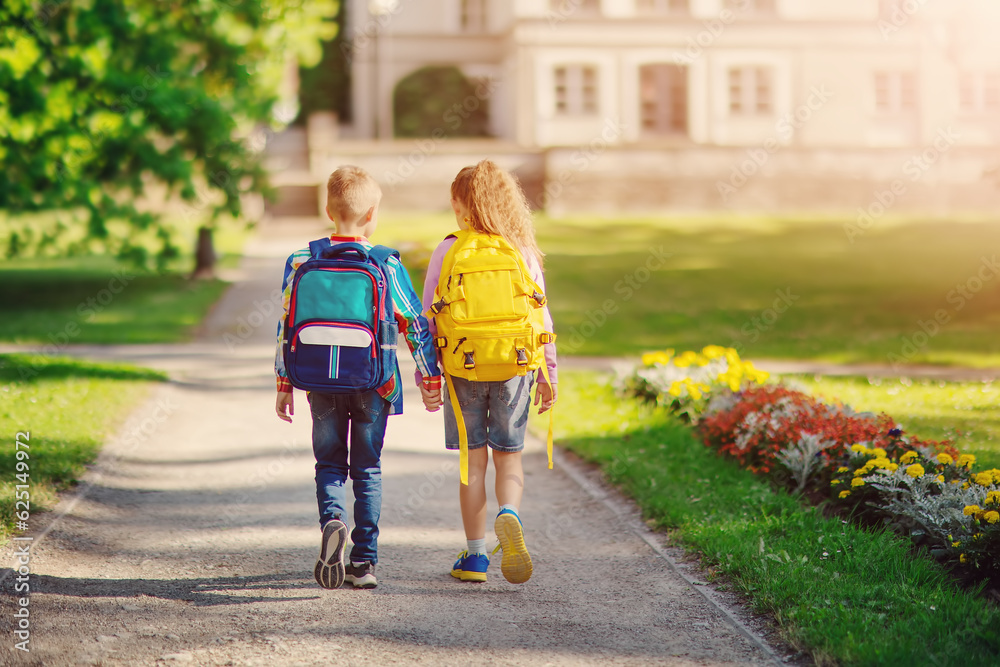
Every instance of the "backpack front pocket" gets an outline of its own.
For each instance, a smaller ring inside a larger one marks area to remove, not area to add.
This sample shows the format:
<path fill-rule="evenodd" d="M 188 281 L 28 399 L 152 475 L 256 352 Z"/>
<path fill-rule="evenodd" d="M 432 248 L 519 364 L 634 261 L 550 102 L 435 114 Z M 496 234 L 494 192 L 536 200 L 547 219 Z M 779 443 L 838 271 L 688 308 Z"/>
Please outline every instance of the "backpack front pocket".
<path fill-rule="evenodd" d="M 339 323 L 320 322 L 307 324 L 299 329 L 292 341 L 290 356 L 293 362 L 290 367 L 290 380 L 307 385 L 320 385 L 330 389 L 342 388 L 349 389 L 365 385 L 371 381 L 377 372 L 379 363 L 373 332 L 364 326 Z"/>

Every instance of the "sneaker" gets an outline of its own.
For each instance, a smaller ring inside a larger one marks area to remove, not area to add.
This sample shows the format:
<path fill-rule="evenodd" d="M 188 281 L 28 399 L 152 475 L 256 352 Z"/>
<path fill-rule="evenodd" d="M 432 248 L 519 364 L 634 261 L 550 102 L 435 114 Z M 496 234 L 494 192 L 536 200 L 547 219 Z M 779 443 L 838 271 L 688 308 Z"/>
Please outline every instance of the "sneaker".
<path fill-rule="evenodd" d="M 486 572 L 489 564 L 489 557 L 484 554 L 469 554 L 467 550 L 460 553 L 451 571 L 452 576 L 462 581 L 483 582 L 487 582 L 487 576 Z"/>
<path fill-rule="evenodd" d="M 377 587 L 377 580 L 374 574 L 375 565 L 369 562 L 364 562 L 358 565 L 350 564 L 346 566 L 346 571 L 345 578 L 347 582 L 352 584 L 356 588 L 370 589 Z"/>
<path fill-rule="evenodd" d="M 526 582 L 531 576 L 533 571 L 531 559 L 524 542 L 522 524 L 517 514 L 511 510 L 505 509 L 498 514 L 495 523 L 495 531 L 499 541 L 498 550 L 503 549 L 501 571 L 506 580 L 511 583 L 517 584 Z"/>
<path fill-rule="evenodd" d="M 343 584 L 345 576 L 345 568 L 343 562 L 343 553 L 347 538 L 347 526 L 338 519 L 333 519 L 323 526 L 321 551 L 314 570 L 315 579 L 321 587 L 328 589 L 338 588 Z"/>

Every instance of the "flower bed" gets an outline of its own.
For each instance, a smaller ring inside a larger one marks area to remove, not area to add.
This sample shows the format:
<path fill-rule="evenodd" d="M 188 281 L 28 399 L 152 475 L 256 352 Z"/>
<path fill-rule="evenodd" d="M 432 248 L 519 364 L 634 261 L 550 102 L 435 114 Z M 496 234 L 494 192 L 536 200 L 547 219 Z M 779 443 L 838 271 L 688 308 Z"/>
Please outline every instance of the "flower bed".
<path fill-rule="evenodd" d="M 924 440 L 904 434 L 888 414 L 856 413 L 845 405 L 827 403 L 781 385 L 763 385 L 766 375 L 740 360 L 735 350 L 710 345 L 700 353 L 686 352 L 676 357 L 671 350 L 644 355 L 642 364 L 619 383 L 627 394 L 665 406 L 693 423 L 701 440 L 755 473 L 766 475 L 778 484 L 802 494 L 814 502 L 826 502 L 837 511 L 869 524 L 885 523 L 909 537 L 941 561 L 970 576 L 1000 581 L 1000 470 L 975 470 L 975 456 L 960 454 L 951 443 Z"/>

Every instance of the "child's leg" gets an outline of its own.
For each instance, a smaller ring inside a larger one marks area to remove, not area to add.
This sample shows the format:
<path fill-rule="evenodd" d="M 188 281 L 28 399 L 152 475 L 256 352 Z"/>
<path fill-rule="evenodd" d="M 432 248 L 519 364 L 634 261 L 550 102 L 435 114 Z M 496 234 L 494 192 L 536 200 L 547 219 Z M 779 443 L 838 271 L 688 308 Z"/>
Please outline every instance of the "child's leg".
<path fill-rule="evenodd" d="M 352 479 L 355 498 L 354 509 L 354 527 L 351 534 L 353 545 L 350 560 L 356 563 L 367 562 L 374 565 L 377 561 L 378 520 L 380 516 L 382 493 L 380 458 L 384 440 L 386 427 L 391 405 L 374 390 L 350 397 L 351 415 L 350 475 Z"/>
<path fill-rule="evenodd" d="M 495 492 L 499 506 L 512 505 L 516 510 L 520 508 L 524 484 L 524 477 L 522 463 L 522 452 L 504 452 L 493 450 L 493 459 L 496 472 Z"/>
<path fill-rule="evenodd" d="M 488 451 L 486 446 L 469 450 L 469 474 L 468 485 L 460 485 L 460 504 L 465 532 L 468 540 L 476 540 L 485 538 L 487 509 L 487 500 L 485 482 L 488 459 Z"/>
<path fill-rule="evenodd" d="M 316 461 L 315 474 L 316 489 L 319 512 L 319 522 L 321 527 L 336 517 L 346 521 L 346 494 L 344 486 L 348 475 L 348 451 L 347 442 L 349 418 L 346 402 L 339 396 L 314 392 L 309 392 L 308 397 L 312 419 L 312 444 Z"/>

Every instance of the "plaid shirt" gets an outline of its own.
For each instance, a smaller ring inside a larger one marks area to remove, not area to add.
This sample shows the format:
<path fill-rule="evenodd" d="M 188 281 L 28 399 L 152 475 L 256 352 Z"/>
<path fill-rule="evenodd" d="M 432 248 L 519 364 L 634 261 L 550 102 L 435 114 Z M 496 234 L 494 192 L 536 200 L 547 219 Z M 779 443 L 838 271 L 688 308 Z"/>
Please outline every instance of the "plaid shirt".
<path fill-rule="evenodd" d="M 436 352 L 426 319 L 422 314 L 422 305 L 412 285 L 407 271 L 398 258 L 390 257 L 388 261 L 389 274 L 387 278 L 394 307 L 394 313 L 400 332 L 405 339 L 416 364 L 417 370 L 423 378 L 440 378 L 440 371 L 437 363 Z M 295 272 L 306 261 L 311 258 L 310 249 L 304 248 L 293 252 L 286 261 L 282 285 L 283 314 L 278 324 L 275 363 L 278 392 L 291 392 L 292 388 L 284 364 L 282 345 L 285 319 L 288 311 Z M 401 414 L 403 407 L 400 371 L 397 363 L 392 380 L 377 391 L 393 405 L 389 414 Z M 333 244 L 353 242 L 371 249 L 372 245 L 366 238 L 331 235 L 330 240 Z"/>

